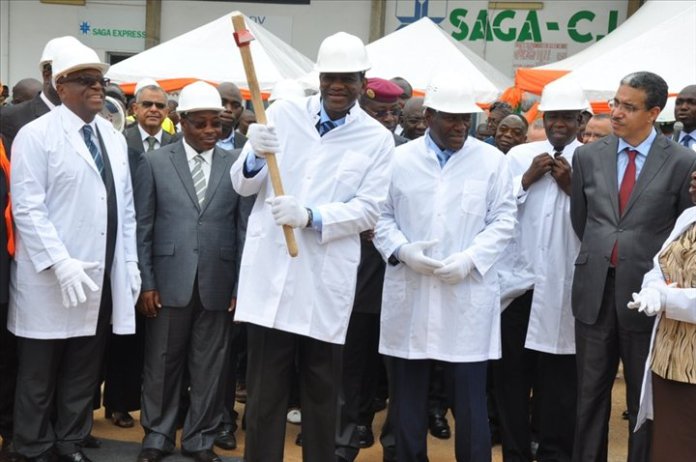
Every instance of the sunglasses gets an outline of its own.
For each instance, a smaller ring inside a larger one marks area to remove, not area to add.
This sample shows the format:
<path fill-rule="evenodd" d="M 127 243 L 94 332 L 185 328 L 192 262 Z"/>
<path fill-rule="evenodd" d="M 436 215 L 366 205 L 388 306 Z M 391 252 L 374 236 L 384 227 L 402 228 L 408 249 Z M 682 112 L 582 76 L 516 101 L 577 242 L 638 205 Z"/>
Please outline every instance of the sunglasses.
<path fill-rule="evenodd" d="M 150 101 L 142 101 L 138 103 L 138 104 L 144 108 L 150 108 L 154 105 L 157 109 L 162 110 L 167 106 L 165 103 Z"/>
<path fill-rule="evenodd" d="M 60 80 L 60 83 L 76 83 L 83 86 L 87 87 L 91 87 L 98 83 L 103 87 L 107 87 L 110 83 L 110 79 L 101 77 L 97 77 L 88 75 L 83 75 L 70 78 L 64 78 Z"/>

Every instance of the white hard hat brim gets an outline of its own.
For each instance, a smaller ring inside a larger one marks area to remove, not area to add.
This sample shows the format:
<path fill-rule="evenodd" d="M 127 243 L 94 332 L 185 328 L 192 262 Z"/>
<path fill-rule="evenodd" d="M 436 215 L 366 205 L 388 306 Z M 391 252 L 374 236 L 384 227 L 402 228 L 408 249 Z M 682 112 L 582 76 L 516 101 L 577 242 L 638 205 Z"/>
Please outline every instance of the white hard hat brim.
<path fill-rule="evenodd" d="M 111 65 L 99 62 L 95 62 L 93 63 L 83 63 L 77 64 L 66 69 L 60 71 L 58 74 L 54 73 L 54 80 L 58 80 L 59 78 L 75 72 L 81 70 L 90 69 L 94 69 L 99 70 L 102 74 L 106 74 Z"/>
<path fill-rule="evenodd" d="M 185 108 L 177 107 L 177 112 L 180 113 L 200 112 L 205 111 L 223 112 L 225 109 L 222 107 L 201 107 Z"/>

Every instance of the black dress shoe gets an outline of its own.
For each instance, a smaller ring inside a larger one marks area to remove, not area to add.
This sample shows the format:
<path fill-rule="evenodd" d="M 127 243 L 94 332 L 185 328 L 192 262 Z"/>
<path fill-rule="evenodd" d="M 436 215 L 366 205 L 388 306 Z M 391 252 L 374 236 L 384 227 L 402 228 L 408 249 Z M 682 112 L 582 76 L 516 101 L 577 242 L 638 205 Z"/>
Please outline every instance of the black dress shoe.
<path fill-rule="evenodd" d="M 158 449 L 152 448 L 143 448 L 140 452 L 137 458 L 137 462 L 160 462 L 165 456 L 164 451 Z"/>
<path fill-rule="evenodd" d="M 208 449 L 206 450 L 189 452 L 182 449 L 182 455 L 190 457 L 196 462 L 222 462 L 222 459 L 212 450 Z"/>
<path fill-rule="evenodd" d="M 236 439 L 234 433 L 230 431 L 226 430 L 221 430 L 216 436 L 214 442 L 215 446 L 227 450 L 231 450 L 236 449 L 237 445 Z"/>
<path fill-rule="evenodd" d="M 134 426 L 135 422 L 131 415 L 127 412 L 117 411 L 109 409 L 105 409 L 105 418 L 110 419 L 114 425 L 123 428 L 130 428 Z"/>
<path fill-rule="evenodd" d="M 451 433 L 449 425 L 445 416 L 438 414 L 433 414 L 429 416 L 429 428 L 431 435 L 437 438 L 442 439 L 448 439 L 451 437 Z"/>
<path fill-rule="evenodd" d="M 101 447 L 101 441 L 96 438 L 90 434 L 79 444 L 82 448 L 97 449 Z"/>
<path fill-rule="evenodd" d="M 59 462 L 92 462 L 82 451 L 78 451 L 70 454 L 61 455 L 60 454 L 58 458 Z"/>
<path fill-rule="evenodd" d="M 17 459 L 8 459 L 11 461 L 15 460 L 23 462 L 53 462 L 56 460 L 56 456 L 52 448 L 43 453 L 38 456 L 34 457 L 29 457 L 25 458 L 20 455 L 15 453 L 13 453 L 20 457 Z"/>
<path fill-rule="evenodd" d="M 368 448 L 374 445 L 374 436 L 372 431 L 370 427 L 363 425 L 359 425 L 356 427 L 356 431 L 358 438 L 358 446 L 361 448 Z"/>

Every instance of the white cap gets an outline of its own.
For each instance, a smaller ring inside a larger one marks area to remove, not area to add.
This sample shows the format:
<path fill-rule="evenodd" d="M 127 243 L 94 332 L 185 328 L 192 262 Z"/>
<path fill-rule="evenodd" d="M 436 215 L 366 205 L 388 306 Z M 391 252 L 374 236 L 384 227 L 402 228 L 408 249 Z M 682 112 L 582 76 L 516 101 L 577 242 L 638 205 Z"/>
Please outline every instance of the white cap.
<path fill-rule="evenodd" d="M 109 65 L 102 62 L 94 50 L 78 42 L 77 44 L 60 49 L 54 57 L 52 64 L 52 74 L 54 87 L 57 80 L 61 77 L 76 71 L 86 69 L 96 69 L 100 71 L 104 74 L 109 69 Z"/>
<path fill-rule="evenodd" d="M 179 94 L 179 104 L 176 111 L 180 113 L 200 111 L 223 111 L 224 109 L 220 95 L 215 87 L 203 81 L 198 81 L 184 87 Z"/>
<path fill-rule="evenodd" d="M 160 87 L 160 86 L 157 81 L 151 78 L 143 78 L 137 82 L 135 87 L 134 94 L 137 94 L 139 90 L 140 90 L 145 87 L 149 86 L 153 86 Z"/>
<path fill-rule="evenodd" d="M 483 112 L 481 108 L 476 104 L 471 86 L 468 81 L 459 74 L 448 72 L 436 73 L 426 88 L 423 106 L 439 111 L 454 114 L 463 114 Z"/>
<path fill-rule="evenodd" d="M 581 111 L 586 110 L 590 105 L 584 94 L 583 90 L 576 82 L 566 79 L 562 79 L 550 83 L 545 86 L 542 92 L 540 103 L 538 109 L 543 112 L 554 111 Z"/>
<path fill-rule="evenodd" d="M 298 81 L 291 79 L 278 80 L 274 86 L 269 97 L 269 102 L 272 102 L 276 100 L 300 98 L 305 97 L 305 91 L 303 86 Z"/>
<path fill-rule="evenodd" d="M 40 70 L 43 70 L 43 66 L 48 63 L 52 63 L 58 51 L 64 48 L 79 45 L 83 45 L 74 36 L 64 36 L 52 39 L 47 42 L 44 48 L 40 59 L 39 66 Z"/>
<path fill-rule="evenodd" d="M 371 65 L 368 58 L 367 51 L 361 39 L 353 35 L 343 32 L 339 32 L 324 39 L 321 44 L 318 53 L 317 61 L 315 65 L 315 70 L 321 73 L 343 73 L 362 72 L 370 69 Z"/>

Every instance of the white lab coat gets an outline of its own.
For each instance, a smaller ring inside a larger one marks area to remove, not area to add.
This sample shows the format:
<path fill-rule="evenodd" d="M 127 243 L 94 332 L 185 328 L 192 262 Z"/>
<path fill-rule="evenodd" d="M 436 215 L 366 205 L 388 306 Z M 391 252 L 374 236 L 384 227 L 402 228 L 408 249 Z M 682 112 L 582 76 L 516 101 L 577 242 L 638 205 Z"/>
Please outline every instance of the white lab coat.
<path fill-rule="evenodd" d="M 11 172 L 11 194 L 16 233 L 16 254 L 11 270 L 8 329 L 17 336 L 40 339 L 61 339 L 95 334 L 100 304 L 106 248 L 107 209 L 106 188 L 80 132 L 84 122 L 65 106 L 61 106 L 21 128 L 13 144 Z M 128 277 L 127 261 L 137 262 L 135 215 L 125 139 L 110 123 L 100 117 L 95 117 L 96 123 L 105 145 L 113 173 L 118 211 L 118 224 L 111 278 L 113 308 L 112 321 L 114 334 L 130 334 L 135 332 L 134 300 Z M 84 288 L 88 299 L 76 307 L 63 307 L 60 287 L 51 266 L 68 257 L 88 262 L 98 261 L 102 266 L 86 272 L 100 288 L 96 293 Z"/>
<path fill-rule="evenodd" d="M 504 154 L 491 146 L 469 136 L 461 150 L 453 154 L 442 169 L 439 164 L 435 153 L 427 147 L 425 136 L 396 148 L 393 172 L 388 195 L 376 229 L 375 245 L 386 260 L 401 246 L 409 242 L 439 240 L 436 246 L 426 251 L 426 255 L 441 261 L 454 253 L 467 250 L 473 258 L 475 268 L 463 282 L 453 285 L 442 282 L 436 277 L 416 273 L 404 264 L 387 265 L 383 292 L 379 351 L 383 354 L 408 359 L 434 359 L 452 362 L 474 362 L 500 358 L 500 301 L 497 271 L 491 269 L 512 236 L 515 223 L 515 207 L 510 176 Z"/>
<path fill-rule="evenodd" d="M 652 371 L 651 366 L 656 332 L 661 316 L 684 322 L 696 323 L 696 288 L 686 288 L 679 290 L 677 295 L 669 298 L 669 306 L 658 314 L 653 330 L 648 357 L 645 366 L 643 382 L 640 400 L 640 407 L 637 419 L 636 432 L 647 419 L 653 420 Z M 668 245 L 679 237 L 692 224 L 696 221 L 696 207 L 692 207 L 683 211 L 678 218 L 672 231 L 660 250 L 654 258 L 653 268 L 644 277 L 642 287 L 654 287 L 667 285 L 658 262 L 658 258 Z"/>
<path fill-rule="evenodd" d="M 344 124 L 320 137 L 315 127 L 319 119 L 320 99 L 318 95 L 308 98 L 275 102 L 267 112 L 269 124 L 275 126 L 281 149 L 277 156 L 285 193 L 295 197 L 304 206 L 319 209 L 323 226 L 321 233 L 312 228 L 294 230 L 300 253 L 294 258 L 289 257 L 281 228 L 273 220 L 266 198 L 274 196 L 266 166 L 252 178 L 244 178 L 243 166 L 250 149 L 249 143 L 230 170 L 234 188 L 241 196 L 258 195 L 249 219 L 241 266 L 235 319 L 306 336 L 337 344 L 344 343 L 355 290 L 357 269 L 360 258 L 360 232 L 374 228 L 379 214 L 379 204 L 386 196 L 391 159 L 394 148 L 393 135 L 356 105 L 351 109 Z"/>
<path fill-rule="evenodd" d="M 525 345 L 529 349 L 554 354 L 575 354 L 574 323 L 571 306 L 571 292 L 575 261 L 580 250 L 580 242 L 572 227 L 570 217 L 570 197 L 562 191 L 551 175 L 547 174 L 524 191 L 521 184 L 523 175 L 531 165 L 534 157 L 545 152 L 553 156 L 554 148 L 548 140 L 517 145 L 507 153 L 508 163 L 513 180 L 514 193 L 517 201 L 517 224 L 514 240 L 505 251 L 503 259 L 497 264 L 503 290 L 501 294 L 503 310 L 516 297 L 533 287 L 534 291 Z M 563 156 L 572 166 L 572 159 L 575 149 L 583 144 L 574 139 L 563 151 Z"/>

